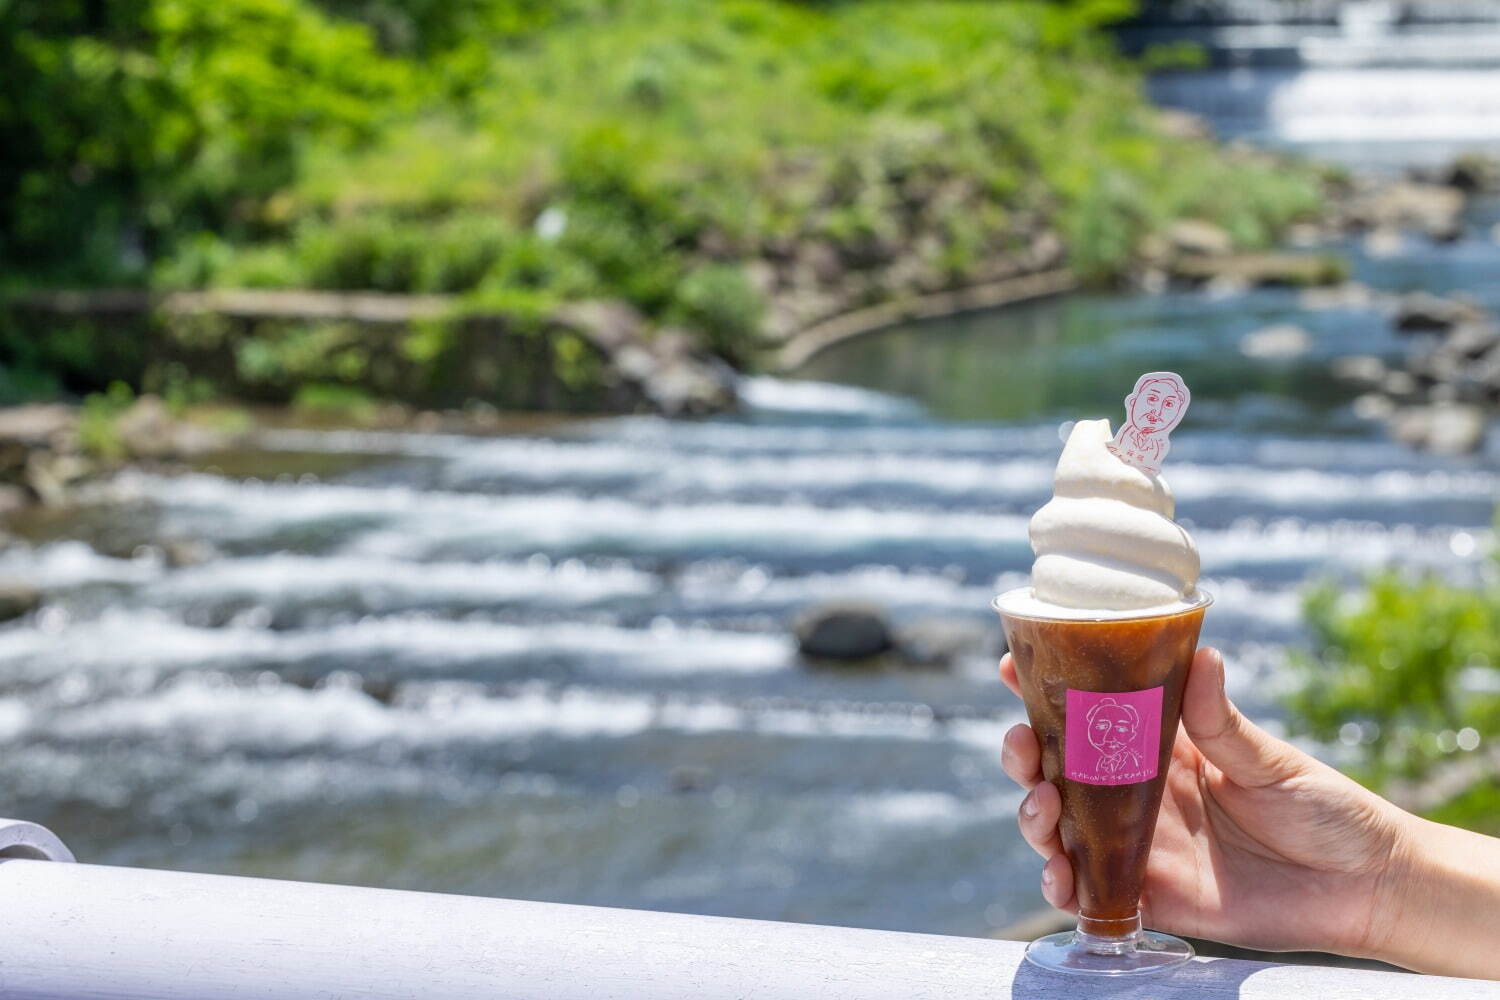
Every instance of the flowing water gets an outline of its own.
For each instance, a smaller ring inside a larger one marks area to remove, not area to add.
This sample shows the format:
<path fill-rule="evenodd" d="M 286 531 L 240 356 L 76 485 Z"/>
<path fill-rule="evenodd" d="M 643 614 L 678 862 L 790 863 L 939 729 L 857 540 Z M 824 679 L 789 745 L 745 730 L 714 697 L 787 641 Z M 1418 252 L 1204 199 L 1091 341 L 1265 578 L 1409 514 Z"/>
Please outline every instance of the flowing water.
<path fill-rule="evenodd" d="M 30 541 L 0 552 L 0 574 L 37 580 L 49 595 L 39 614 L 0 630 L 0 791 L 8 813 L 49 823 L 85 860 L 939 932 L 982 934 L 1038 907 L 1037 861 L 1013 830 L 1017 796 L 997 767 L 1000 737 L 1021 711 L 995 678 L 990 595 L 1024 579 L 1027 517 L 1048 495 L 1060 419 L 1119 415 L 1119 400 L 1142 370 L 1178 369 L 1194 389 L 1194 408 L 1175 440 L 1168 473 L 1217 597 L 1204 636 L 1227 650 L 1233 695 L 1275 727 L 1304 583 L 1398 561 L 1471 574 L 1489 543 L 1500 453 L 1457 459 L 1411 454 L 1358 418 L 1327 366 L 1339 353 L 1405 350 L 1375 305 L 1311 309 L 1292 291 L 1239 296 L 1077 297 L 877 335 L 823 355 L 801 381 L 749 380 L 746 416 L 692 423 L 639 418 L 570 422 L 483 437 L 288 430 L 267 433 L 257 454 L 218 456 L 187 475 L 133 471 L 98 489 L 82 509 L 29 525 Z M 821 670 L 799 662 L 786 626 L 799 609 L 826 599 L 875 600 L 901 624 L 933 619 L 985 630 L 951 669 Z M 1462 242 L 1368 260 L 1351 247 L 1360 279 L 1389 290 L 1462 288 L 1493 300 L 1500 257 L 1483 215 Z M 1293 320 L 1313 333 L 1311 353 L 1281 362 L 1244 357 L 1239 338 L 1258 327 Z M 212 546 L 179 566 L 184 541 Z"/>

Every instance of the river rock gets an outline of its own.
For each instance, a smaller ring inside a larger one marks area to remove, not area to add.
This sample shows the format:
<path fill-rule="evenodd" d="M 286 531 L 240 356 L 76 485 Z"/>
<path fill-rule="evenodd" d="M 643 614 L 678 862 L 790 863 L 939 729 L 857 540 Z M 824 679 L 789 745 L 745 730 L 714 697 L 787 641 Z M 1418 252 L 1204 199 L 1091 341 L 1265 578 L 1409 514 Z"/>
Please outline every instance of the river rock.
<path fill-rule="evenodd" d="M 1480 407 L 1454 404 L 1433 406 L 1426 445 L 1428 449 L 1442 454 L 1468 454 L 1477 451 L 1484 443 L 1487 427 L 1486 415 Z"/>
<path fill-rule="evenodd" d="M 0 483 L 0 518 L 24 509 L 30 506 L 32 502 L 32 496 L 24 487 L 9 483 Z"/>
<path fill-rule="evenodd" d="M 709 768 L 698 765 L 682 764 L 672 768 L 668 775 L 668 785 L 674 794 L 684 794 L 705 791 L 711 787 L 713 782 L 713 773 Z"/>
<path fill-rule="evenodd" d="M 1412 446 L 1443 454 L 1467 454 L 1478 450 L 1484 442 L 1486 431 L 1485 412 L 1477 406 L 1453 403 L 1440 403 L 1435 405 L 1406 407 L 1397 411 L 1392 419 L 1391 427 L 1393 435 L 1402 442 Z"/>
<path fill-rule="evenodd" d="M 199 565 L 209 562 L 215 557 L 216 553 L 212 545 L 200 539 L 169 539 L 162 542 L 160 547 L 163 563 L 170 568 L 185 568 Z"/>
<path fill-rule="evenodd" d="M 669 416 L 701 416 L 728 411 L 735 407 L 737 398 L 735 387 L 737 376 L 727 365 L 712 358 L 702 359 L 683 356 L 665 358 L 652 373 L 641 381 L 642 391 L 658 411 Z"/>
<path fill-rule="evenodd" d="M 1500 345 L 1500 329 L 1487 324 L 1465 323 L 1454 328 L 1442 342 L 1441 349 L 1443 353 L 1470 360 L 1478 359 L 1487 355 Z"/>
<path fill-rule="evenodd" d="M 114 430 L 127 454 L 136 458 L 178 458 L 195 456 L 227 447 L 234 438 L 223 431 L 177 419 L 158 396 L 148 394 L 142 396 L 114 421 Z"/>
<path fill-rule="evenodd" d="M 1308 287 L 1342 283 L 1347 277 L 1347 266 L 1340 257 L 1323 254 L 1275 253 L 1255 253 L 1220 256 L 1198 255 L 1184 256 L 1172 262 L 1171 269 L 1174 276 L 1196 282 L 1214 283 L 1225 282 L 1246 286 L 1295 286 Z"/>
<path fill-rule="evenodd" d="M 1404 401 L 1413 399 L 1417 394 L 1419 387 L 1417 381 L 1412 374 L 1406 371 L 1397 370 L 1388 372 L 1381 384 L 1381 390 L 1388 396 L 1395 400 Z"/>
<path fill-rule="evenodd" d="M 1405 238 L 1402 231 L 1394 226 L 1383 225 L 1366 233 L 1362 242 L 1362 248 L 1369 257 L 1379 259 L 1388 259 L 1401 255 L 1405 246 Z"/>
<path fill-rule="evenodd" d="M 1281 359 L 1298 357 L 1311 349 L 1313 341 L 1311 335 L 1305 330 L 1294 325 L 1281 324 L 1268 327 L 1250 333 L 1241 338 L 1239 344 L 1240 352 L 1248 357 L 1262 359 Z"/>
<path fill-rule="evenodd" d="M 816 606 L 802 613 L 795 622 L 793 628 L 800 653 L 808 658 L 845 661 L 865 660 L 886 653 L 894 647 L 893 631 L 884 610 L 875 605 L 863 603 L 832 603 Z"/>
<path fill-rule="evenodd" d="M 1394 228 L 1417 229 L 1438 240 L 1456 239 L 1462 232 L 1462 214 L 1466 200 L 1462 192 L 1446 185 L 1408 181 L 1373 188 L 1354 203 L 1351 213 L 1354 221 L 1366 229 Z"/>
<path fill-rule="evenodd" d="M 62 451 L 69 448 L 77 426 L 77 412 L 75 408 L 61 404 L 43 404 L 0 408 L 0 441 L 13 441 L 29 447 L 46 447 Z"/>
<path fill-rule="evenodd" d="M 1500 192 L 1500 158 L 1480 152 L 1462 154 L 1448 167 L 1443 181 L 1448 185 L 1470 194 L 1480 194 Z"/>
<path fill-rule="evenodd" d="M 1228 232 L 1218 225 L 1199 219 L 1183 219 L 1175 222 L 1167 229 L 1166 238 L 1172 249 L 1178 253 L 1191 255 L 1220 256 L 1229 254 L 1233 248 L 1233 241 Z"/>
<path fill-rule="evenodd" d="M 895 642 L 898 654 L 904 662 L 917 666 L 949 667 L 963 657 L 983 653 L 995 648 L 995 638 L 999 633 L 998 629 L 967 618 L 930 618 L 911 622 L 903 626 L 897 632 Z"/>
<path fill-rule="evenodd" d="M 1352 409 L 1355 415 L 1361 419 L 1382 422 L 1388 421 L 1395 413 L 1396 405 L 1388 396 L 1375 392 L 1363 394 L 1355 398 L 1352 404 Z"/>
<path fill-rule="evenodd" d="M 1354 355 L 1336 359 L 1331 366 L 1333 374 L 1341 380 L 1367 387 L 1376 387 L 1382 384 L 1387 374 L 1387 366 L 1381 358 L 1371 355 Z"/>
<path fill-rule="evenodd" d="M 1485 317 L 1483 312 L 1472 303 L 1457 299 L 1442 298 L 1425 292 L 1414 292 L 1403 296 L 1397 303 L 1393 322 L 1397 330 L 1405 332 L 1417 332 L 1446 331 L 1461 323 L 1481 323 Z"/>
<path fill-rule="evenodd" d="M 29 455 L 25 469 L 25 483 L 45 504 L 56 506 L 64 504 L 68 499 L 72 488 L 97 472 L 95 464 L 84 456 L 67 452 L 60 453 L 47 450 L 36 450 Z"/>
<path fill-rule="evenodd" d="M 29 585 L 15 581 L 2 581 L 0 585 L 0 622 L 9 621 L 19 618 L 31 613 L 40 606 L 42 599 L 41 591 Z"/>
<path fill-rule="evenodd" d="M 832 287 L 843 279 L 845 268 L 838 249 L 829 242 L 822 240 L 809 240 L 801 244 L 797 249 L 793 267 L 791 285 L 800 288 Z"/>
<path fill-rule="evenodd" d="M 614 374 L 617 382 L 637 405 L 670 416 L 693 416 L 728 411 L 737 406 L 736 376 L 729 367 L 700 348 L 698 339 L 689 332 L 666 327 L 649 335 L 643 316 L 626 303 L 614 301 L 587 301 L 567 305 L 552 313 L 552 324 L 578 333 L 598 351 Z"/>

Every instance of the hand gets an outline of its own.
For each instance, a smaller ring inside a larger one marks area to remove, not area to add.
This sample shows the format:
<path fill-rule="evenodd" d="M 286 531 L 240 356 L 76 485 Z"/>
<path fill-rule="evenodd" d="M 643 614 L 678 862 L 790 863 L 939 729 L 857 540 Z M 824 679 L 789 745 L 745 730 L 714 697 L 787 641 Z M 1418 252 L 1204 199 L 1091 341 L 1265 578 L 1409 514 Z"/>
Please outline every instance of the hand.
<path fill-rule="evenodd" d="M 1143 919 L 1152 928 L 1267 950 L 1311 949 L 1376 957 L 1388 951 L 1404 891 L 1407 814 L 1325 764 L 1261 730 L 1237 711 L 1224 694 L 1224 660 L 1215 649 L 1199 649 L 1191 666 L 1160 815 L 1148 863 L 1142 898 Z M 1044 898 L 1060 909 L 1076 912 L 1073 873 L 1059 837 L 1060 793 L 1042 778 L 1038 740 L 1024 723 L 1007 732 L 1002 752 L 1005 772 L 1029 791 L 1020 808 L 1019 825 L 1024 838 L 1046 859 L 1042 879 Z M 1008 653 L 1000 662 L 1001 679 L 1019 696 L 1014 662 Z"/>

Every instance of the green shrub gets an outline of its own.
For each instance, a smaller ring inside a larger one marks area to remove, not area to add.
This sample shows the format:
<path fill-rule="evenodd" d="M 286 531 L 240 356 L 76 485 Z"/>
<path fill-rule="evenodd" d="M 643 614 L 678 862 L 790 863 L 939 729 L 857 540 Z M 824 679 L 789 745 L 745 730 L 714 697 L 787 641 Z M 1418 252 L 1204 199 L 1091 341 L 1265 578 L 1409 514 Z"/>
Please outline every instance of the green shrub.
<path fill-rule="evenodd" d="M 130 386 L 117 380 L 105 392 L 91 394 L 84 399 L 79 414 L 78 432 L 79 444 L 84 453 L 108 461 L 116 461 L 125 457 L 126 450 L 118 428 L 118 420 L 135 403 L 135 395 Z"/>
<path fill-rule="evenodd" d="M 292 404 L 295 409 L 314 414 L 334 415 L 361 422 L 373 417 L 377 409 L 377 404 L 373 397 L 359 388 L 342 384 L 310 383 L 299 387 L 294 395 Z"/>
<path fill-rule="evenodd" d="M 1492 583 L 1476 587 L 1457 586 L 1430 576 L 1412 577 L 1388 570 L 1369 579 L 1361 593 L 1347 597 L 1331 584 L 1314 588 L 1305 602 L 1306 617 L 1313 635 L 1313 654 L 1296 660 L 1301 686 L 1287 699 L 1294 730 L 1351 748 L 1359 776 L 1379 789 L 1394 781 L 1419 784 L 1468 759 L 1493 760 L 1500 733 L 1500 588 Z M 1442 816 L 1491 827 L 1499 825 L 1500 782 L 1492 765 L 1482 769 L 1491 777 L 1439 808 Z"/>
<path fill-rule="evenodd" d="M 713 350 L 732 362 L 744 362 L 754 343 L 764 305 L 760 296 L 751 285 L 740 267 L 729 265 L 707 265 L 688 273 L 678 285 L 671 316 L 676 322 L 705 333 Z"/>

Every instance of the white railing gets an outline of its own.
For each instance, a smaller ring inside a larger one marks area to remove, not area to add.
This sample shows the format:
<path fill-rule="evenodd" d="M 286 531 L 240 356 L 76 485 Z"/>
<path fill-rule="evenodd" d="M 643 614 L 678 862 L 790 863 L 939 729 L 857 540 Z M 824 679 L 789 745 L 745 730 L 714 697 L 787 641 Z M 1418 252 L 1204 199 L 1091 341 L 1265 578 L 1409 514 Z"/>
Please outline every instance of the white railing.
<path fill-rule="evenodd" d="M 985 940 L 74 864 L 58 839 L 36 825 L 0 820 L 0 907 L 5 933 L 0 945 L 0 997 L 10 1000 L 563 1000 L 764 998 L 768 1000 L 1051 1000 L 1055 998 L 1266 1000 L 1489 998 L 1500 996 L 1500 983 L 1202 958 L 1165 977 L 1127 983 L 1057 977 L 1023 963 L 1021 943 Z"/>

